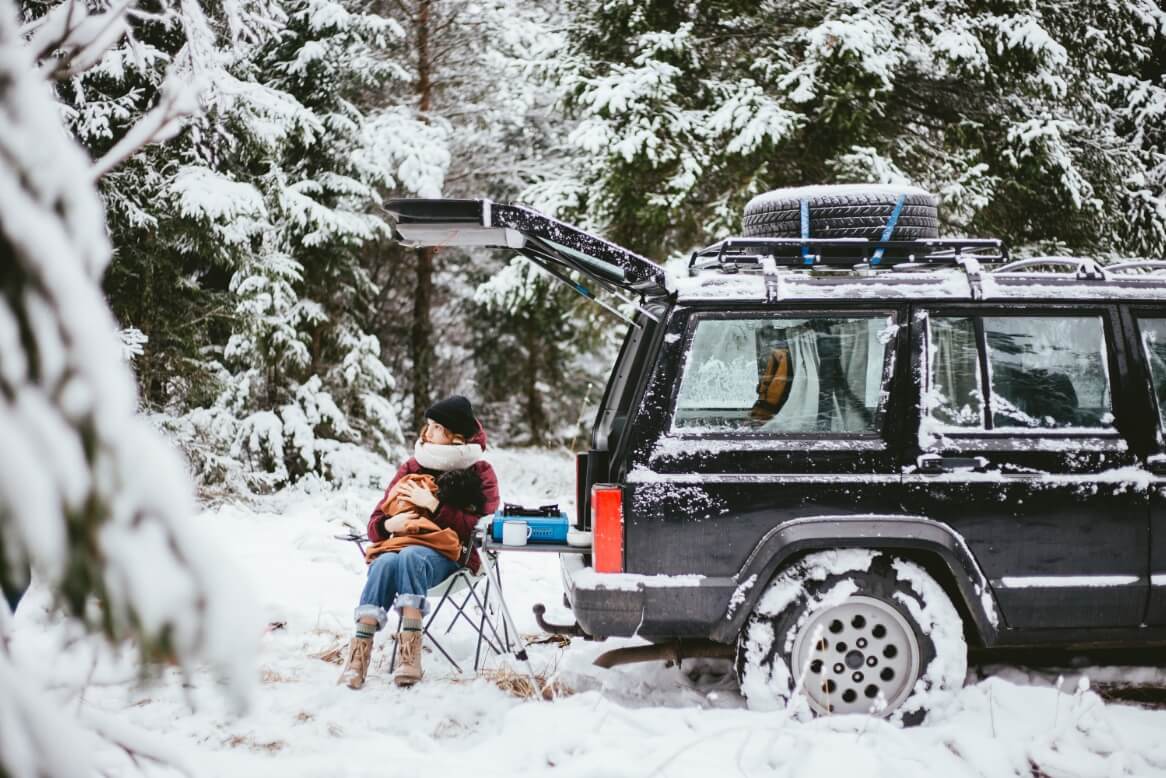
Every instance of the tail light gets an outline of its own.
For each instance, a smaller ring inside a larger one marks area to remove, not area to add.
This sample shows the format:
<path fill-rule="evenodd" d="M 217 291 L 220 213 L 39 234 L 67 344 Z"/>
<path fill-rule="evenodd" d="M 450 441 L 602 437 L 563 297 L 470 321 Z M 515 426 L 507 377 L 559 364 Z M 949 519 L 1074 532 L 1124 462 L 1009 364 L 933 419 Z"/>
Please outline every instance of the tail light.
<path fill-rule="evenodd" d="M 592 487 L 591 496 L 591 517 L 593 566 L 596 572 L 605 573 L 619 573 L 623 571 L 623 532 L 622 489 L 619 485 L 605 484 L 598 484 Z"/>

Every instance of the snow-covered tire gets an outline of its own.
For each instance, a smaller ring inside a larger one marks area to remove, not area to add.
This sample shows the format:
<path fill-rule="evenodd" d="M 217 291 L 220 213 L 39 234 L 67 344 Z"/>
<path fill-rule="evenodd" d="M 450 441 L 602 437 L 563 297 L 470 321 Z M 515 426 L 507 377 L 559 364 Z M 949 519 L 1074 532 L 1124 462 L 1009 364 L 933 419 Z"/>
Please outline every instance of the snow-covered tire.
<path fill-rule="evenodd" d="M 794 714 L 873 713 L 907 725 L 920 723 L 928 711 L 942 707 L 962 686 L 967 672 L 967 650 L 961 617 L 940 585 L 918 565 L 887 553 L 862 549 L 839 549 L 810 554 L 780 573 L 762 595 L 739 637 L 736 662 L 738 680 L 751 710 L 776 710 L 794 704 Z"/>
<path fill-rule="evenodd" d="M 905 195 L 904 204 L 891 236 L 892 240 L 911 240 L 938 236 L 937 198 L 919 189 L 878 185 L 840 185 L 779 189 L 754 197 L 745 207 L 743 217 L 743 233 L 745 237 L 801 237 L 801 204 L 804 199 L 809 205 L 810 227 L 809 238 L 853 238 L 880 239 L 900 195 Z"/>

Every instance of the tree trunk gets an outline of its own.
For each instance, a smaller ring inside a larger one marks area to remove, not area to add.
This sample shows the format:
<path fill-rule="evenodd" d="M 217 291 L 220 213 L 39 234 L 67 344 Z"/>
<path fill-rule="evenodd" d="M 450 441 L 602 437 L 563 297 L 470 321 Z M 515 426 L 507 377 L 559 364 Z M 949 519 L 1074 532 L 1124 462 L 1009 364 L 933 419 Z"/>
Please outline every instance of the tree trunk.
<path fill-rule="evenodd" d="M 526 355 L 525 385 L 526 395 L 526 414 L 530 432 L 530 443 L 534 446 L 545 446 L 546 430 L 546 415 L 538 389 L 539 369 L 539 349 L 538 338 L 532 321 L 523 336 Z"/>
<path fill-rule="evenodd" d="M 421 248 L 416 251 L 416 283 L 414 295 L 411 347 L 411 355 L 413 363 L 413 429 L 420 429 L 424 421 L 424 413 L 431 403 L 430 388 L 433 354 L 431 313 L 433 286 L 433 248 Z"/>
<path fill-rule="evenodd" d="M 431 247 L 416 250 L 416 284 L 414 292 L 411 343 L 411 354 L 413 365 L 413 412 L 413 429 L 420 429 L 424 421 L 424 413 L 432 401 L 430 388 L 433 357 L 432 328 L 431 316 L 435 251 Z M 430 0 L 420 0 L 417 9 L 416 27 L 418 107 L 422 120 L 426 120 L 432 104 L 431 57 L 429 45 L 430 21 Z"/>

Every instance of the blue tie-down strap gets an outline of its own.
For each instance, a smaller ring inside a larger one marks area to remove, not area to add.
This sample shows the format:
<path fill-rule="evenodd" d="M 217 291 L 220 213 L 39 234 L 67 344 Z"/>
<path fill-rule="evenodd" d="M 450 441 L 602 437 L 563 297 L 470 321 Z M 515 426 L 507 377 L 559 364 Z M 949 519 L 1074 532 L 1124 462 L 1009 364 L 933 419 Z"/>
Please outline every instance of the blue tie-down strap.
<path fill-rule="evenodd" d="M 810 220 L 809 201 L 804 199 L 800 201 L 800 217 L 801 239 L 810 239 Z M 807 245 L 803 244 L 801 248 L 801 254 L 804 265 L 812 265 L 814 260 Z"/>
<path fill-rule="evenodd" d="M 895 226 L 905 203 L 906 193 L 904 193 L 899 196 L 890 216 L 887 224 L 880 238 L 880 242 L 885 242 L 890 240 Z M 880 264 L 885 248 L 877 248 L 870 260 L 870 265 L 874 266 Z"/>

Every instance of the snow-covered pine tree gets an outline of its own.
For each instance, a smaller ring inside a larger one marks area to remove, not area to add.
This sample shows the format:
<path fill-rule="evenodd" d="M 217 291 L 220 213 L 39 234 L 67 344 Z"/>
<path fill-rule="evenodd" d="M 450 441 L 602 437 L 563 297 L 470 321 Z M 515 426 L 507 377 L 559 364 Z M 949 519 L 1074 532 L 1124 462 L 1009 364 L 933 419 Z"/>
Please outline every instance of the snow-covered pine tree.
<path fill-rule="evenodd" d="M 376 290 L 361 265 L 363 249 L 386 236 L 387 225 L 376 211 L 383 190 L 396 186 L 395 171 L 406 165 L 423 182 L 443 173 L 441 158 L 417 158 L 412 144 L 429 129 L 389 111 L 378 114 L 366 110 L 369 94 L 400 73 L 382 54 L 389 38 L 401 30 L 386 18 L 350 11 L 340 2 L 297 0 L 285 4 L 286 20 L 281 30 L 253 48 L 237 67 L 240 79 L 293 105 L 294 120 L 266 138 L 257 134 L 246 103 L 235 103 L 224 112 L 237 144 L 218 166 L 234 175 L 254 170 L 250 185 L 261 194 L 267 227 L 241 261 L 229 285 L 237 318 L 222 358 L 229 377 L 215 406 L 192 415 L 204 431 L 230 430 L 232 459 L 243 458 L 249 465 L 241 471 L 252 487 L 274 488 L 310 472 L 332 479 L 380 480 L 384 464 L 363 454 L 358 442 L 387 457 L 403 439 L 389 396 L 395 380 L 379 358 L 380 344 L 368 331 Z M 237 428 L 222 424 L 223 412 L 241 422 Z"/>
<path fill-rule="evenodd" d="M 576 3 L 570 50 L 558 78 L 579 122 L 572 136 L 581 162 L 570 197 L 615 240 L 657 257 L 736 230 L 742 205 L 753 194 L 779 186 L 838 181 L 911 181 L 941 195 L 944 231 L 999 236 L 1020 247 L 1054 243 L 1072 250 L 1160 256 L 1166 248 L 1166 204 L 1162 120 L 1166 98 L 1164 43 L 1166 12 L 1153 0 L 1065 4 L 1029 0 L 917 2 L 912 0 L 797 2 L 648 2 L 617 0 L 599 5 Z"/>
<path fill-rule="evenodd" d="M 474 395 L 487 425 L 502 440 L 552 442 L 578 418 L 579 404 L 600 363 L 578 359 L 596 342 L 594 311 L 579 308 L 577 298 L 530 269 L 509 269 L 509 255 L 451 249 L 410 251 L 388 246 L 373 271 L 384 284 L 381 333 L 399 329 L 402 311 L 411 311 L 409 353 L 393 363 L 406 378 L 413 420 L 417 425 L 429 402 L 454 390 Z M 569 175 L 569 154 L 555 88 L 547 76 L 566 42 L 560 32 L 565 11 L 557 1 L 523 4 L 458 0 L 406 0 L 398 5 L 406 32 L 396 57 L 409 65 L 416 117 L 446 130 L 444 150 L 450 160 L 448 176 L 441 183 L 442 196 L 520 200 L 553 213 L 559 209 L 560 181 Z M 493 336 L 504 331 L 508 348 L 500 350 L 491 347 Z M 517 373 L 514 359 L 521 359 L 525 371 Z M 513 281 L 525 290 L 511 295 Z"/>
<path fill-rule="evenodd" d="M 515 257 L 502 269 L 476 287 L 474 353 L 478 374 L 477 386 L 485 415 L 515 443 L 540 446 L 565 444 L 578 436 L 588 401 L 598 399 L 589 389 L 602 384 L 603 359 L 597 357 L 612 340 L 602 337 L 603 325 L 623 333 L 625 326 L 614 319 L 603 321 L 599 310 L 570 292 L 525 258 Z"/>
<path fill-rule="evenodd" d="M 134 639 L 145 659 L 173 659 L 189 670 L 195 661 L 210 660 L 228 682 L 227 692 L 243 704 L 254 681 L 253 642 L 259 631 L 223 561 L 190 530 L 193 502 L 180 459 L 136 413 L 133 378 L 123 359 L 114 321 L 98 283 L 111 255 L 101 202 L 93 186 L 95 168 L 66 134 L 47 78 L 84 69 L 125 32 L 120 9 L 91 14 L 83 5 L 61 8 L 21 31 L 13 2 L 0 0 L 0 434 L 5 441 L 0 464 L 0 581 L 8 591 L 26 585 L 29 566 L 65 616 L 115 640 Z M 20 667 L 10 649 L 12 617 L 7 598 L 0 603 L 0 775 L 89 776 L 98 768 L 90 760 L 105 736 L 77 722 L 77 705 L 63 705 L 43 686 L 45 662 Z"/>
<path fill-rule="evenodd" d="M 449 158 L 448 175 L 440 184 L 440 194 L 449 197 L 489 197 L 499 200 L 521 199 L 534 183 L 560 178 L 557 134 L 561 127 L 552 86 L 542 78 L 548 64 L 558 54 L 564 40 L 555 28 L 561 23 L 557 3 L 476 2 L 469 0 L 405 0 L 390 7 L 407 32 L 395 50 L 398 60 L 408 64 L 410 105 L 418 119 L 446 130 L 441 149 Z M 480 323 L 473 300 L 476 279 L 502 268 L 507 258 L 450 249 L 406 251 L 388 247 L 377 275 L 394 282 L 383 298 L 382 333 L 400 327 L 402 312 L 409 312 L 410 346 L 407 357 L 395 363 L 404 376 L 414 424 L 418 424 L 427 405 L 450 390 L 477 394 L 474 342 Z M 401 93 L 386 94 L 390 102 L 401 99 Z"/>
<path fill-rule="evenodd" d="M 441 129 L 419 121 L 407 111 L 370 108 L 374 96 L 402 76 L 386 49 L 403 31 L 391 21 L 336 2 L 292 1 L 209 7 L 182 3 L 182 13 L 147 14 L 132 23 L 133 37 L 63 91 L 72 127 L 95 155 L 118 143 L 140 110 L 165 96 L 165 64 L 187 55 L 196 65 L 189 74 L 203 110 L 178 137 L 127 159 L 102 180 L 116 254 L 105 285 L 119 319 L 149 339 L 134 360 L 148 405 L 181 441 L 203 482 L 267 490 L 311 472 L 329 478 L 378 479 L 401 436 L 390 394 L 395 383 L 372 331 L 374 288 L 361 262 L 387 231 L 378 209 L 383 189 L 434 192 L 445 170 Z"/>

